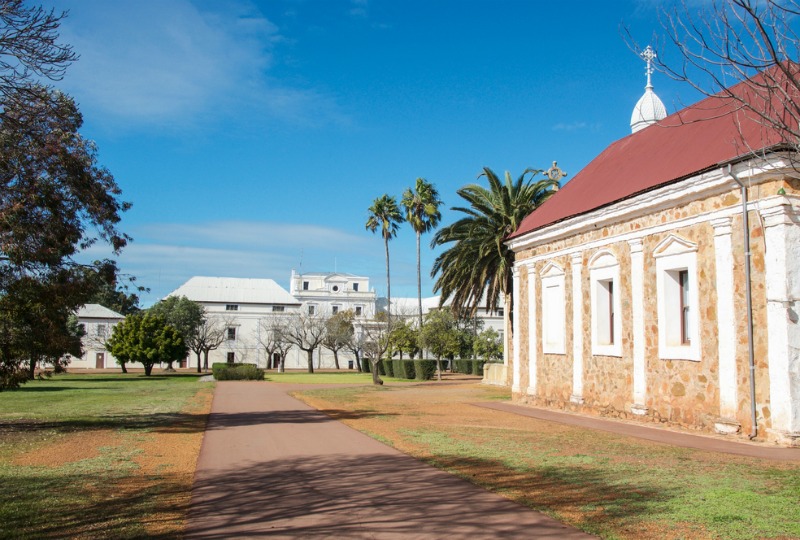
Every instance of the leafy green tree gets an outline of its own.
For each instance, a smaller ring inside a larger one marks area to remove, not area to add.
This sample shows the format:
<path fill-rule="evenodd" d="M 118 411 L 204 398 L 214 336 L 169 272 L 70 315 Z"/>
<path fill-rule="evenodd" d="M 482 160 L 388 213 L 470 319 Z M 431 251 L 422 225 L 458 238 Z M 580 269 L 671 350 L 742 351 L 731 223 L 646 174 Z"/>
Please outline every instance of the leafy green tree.
<path fill-rule="evenodd" d="M 503 348 L 502 341 L 498 332 L 492 328 L 488 328 L 476 336 L 473 345 L 473 351 L 476 358 L 482 358 L 486 361 L 493 362 L 502 360 L 503 356 Z"/>
<path fill-rule="evenodd" d="M 82 356 L 82 332 L 70 306 L 83 295 L 81 276 L 66 270 L 45 281 L 31 277 L 24 277 L 13 282 L 5 295 L 0 295 L 0 388 L 14 388 L 26 380 L 33 379 L 37 368 L 48 366 L 59 372 L 67 367 L 67 355 Z"/>
<path fill-rule="evenodd" d="M 418 337 L 418 330 L 411 324 L 407 321 L 403 320 L 397 320 L 393 326 L 390 338 L 390 342 L 391 350 L 399 352 L 401 360 L 406 353 L 411 359 L 419 352 Z"/>
<path fill-rule="evenodd" d="M 388 241 L 396 236 L 399 226 L 404 220 L 396 201 L 395 197 L 391 197 L 387 194 L 384 195 L 374 200 L 372 205 L 368 210 L 369 214 L 366 224 L 366 229 L 374 233 L 379 230 L 384 241 L 385 249 L 387 284 L 387 312 L 391 315 L 390 263 Z"/>
<path fill-rule="evenodd" d="M 126 363 L 141 363 L 144 367 L 146 376 L 150 376 L 154 365 L 164 362 L 170 363 L 186 357 L 188 351 L 183 338 L 179 331 L 167 323 L 163 317 L 149 313 L 141 313 L 128 316 L 121 322 L 115 326 L 109 339 L 106 344 L 108 351 L 115 356 L 118 362 L 122 365 Z"/>
<path fill-rule="evenodd" d="M 421 235 L 435 229 L 441 219 L 441 214 L 439 210 L 441 203 L 438 192 L 434 185 L 421 178 L 417 178 L 414 189 L 408 188 L 404 192 L 401 203 L 406 212 L 405 218 L 415 232 L 416 236 L 418 301 L 418 308 L 419 328 L 423 323 L 422 299 L 421 282 L 421 253 L 420 249 Z"/>
<path fill-rule="evenodd" d="M 540 170 L 528 169 L 514 182 L 507 171 L 503 183 L 490 168 L 484 168 L 482 175 L 488 180 L 489 189 L 473 183 L 456 191 L 468 206 L 452 208 L 465 216 L 452 224 L 438 230 L 431 243 L 432 247 L 441 246 L 448 247 L 435 259 L 431 276 L 436 277 L 435 291 L 441 291 L 441 303 L 452 297 L 453 310 L 474 315 L 479 304 L 483 299 L 488 310 L 496 311 L 500 295 L 504 296 L 506 313 L 513 313 L 512 280 L 513 253 L 505 244 L 506 237 L 518 228 L 523 219 L 554 193 L 558 186 L 557 181 L 546 179 L 534 181 Z"/>
<path fill-rule="evenodd" d="M 326 322 L 326 330 L 324 338 L 321 345 L 334 353 L 334 359 L 336 370 L 340 369 L 338 355 L 339 351 L 345 348 L 350 341 L 351 343 L 354 333 L 354 327 L 353 323 L 355 316 L 352 310 L 345 310 L 332 315 Z"/>
<path fill-rule="evenodd" d="M 437 358 L 437 372 L 438 380 L 441 380 L 442 369 L 441 360 L 444 357 L 454 358 L 458 353 L 460 348 L 459 335 L 455 318 L 449 309 L 437 309 L 429 312 L 426 316 L 419 338 L 420 344 Z"/>
<path fill-rule="evenodd" d="M 194 341 L 194 338 L 202 325 L 205 317 L 205 312 L 203 306 L 196 302 L 191 300 L 184 296 L 177 297 L 173 296 L 168 296 L 155 304 L 147 311 L 152 314 L 163 317 L 166 322 L 178 330 L 187 345 Z M 167 371 L 172 371 L 171 360 L 168 364 Z"/>
<path fill-rule="evenodd" d="M 143 292 L 148 290 L 147 288 L 124 284 L 120 284 L 117 275 L 111 277 L 111 281 L 101 280 L 97 283 L 97 290 L 89 299 L 87 303 L 93 303 L 98 304 L 124 315 L 134 314 L 140 311 L 139 304 L 139 296 L 134 292 L 129 292 L 130 288 L 134 288 L 138 292 Z"/>

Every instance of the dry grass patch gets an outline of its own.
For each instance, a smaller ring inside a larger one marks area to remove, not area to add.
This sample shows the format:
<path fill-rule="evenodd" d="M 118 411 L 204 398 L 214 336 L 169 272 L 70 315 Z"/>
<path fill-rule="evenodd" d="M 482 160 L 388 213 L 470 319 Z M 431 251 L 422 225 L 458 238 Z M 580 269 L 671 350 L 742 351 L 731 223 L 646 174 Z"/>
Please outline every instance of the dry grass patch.
<path fill-rule="evenodd" d="M 336 410 L 341 421 L 402 451 L 579 528 L 602 537 L 628 539 L 653 538 L 705 539 L 710 538 L 800 538 L 800 464 L 767 461 L 669 446 L 609 433 L 589 430 L 469 405 L 475 402 L 510 398 L 508 390 L 472 384 L 432 384 L 304 391 L 297 396 L 320 410 Z M 346 415 L 346 411 L 371 411 L 370 415 Z"/>

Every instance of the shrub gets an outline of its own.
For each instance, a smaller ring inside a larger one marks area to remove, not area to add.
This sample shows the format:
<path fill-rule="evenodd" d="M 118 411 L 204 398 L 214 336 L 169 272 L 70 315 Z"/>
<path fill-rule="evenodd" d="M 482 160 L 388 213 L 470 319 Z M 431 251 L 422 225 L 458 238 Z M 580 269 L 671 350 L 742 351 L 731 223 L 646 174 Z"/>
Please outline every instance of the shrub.
<path fill-rule="evenodd" d="M 234 363 L 216 362 L 212 364 L 212 373 L 215 379 L 220 380 L 217 375 L 220 371 L 225 370 L 232 368 L 245 366 L 251 364 L 238 363 Z"/>
<path fill-rule="evenodd" d="M 483 377 L 483 368 L 485 361 L 476 359 L 471 361 L 472 365 L 472 369 L 471 374 Z"/>
<path fill-rule="evenodd" d="M 458 359 L 454 361 L 454 371 L 460 373 L 464 374 L 468 374 L 472 373 L 472 360 L 468 359 Z"/>
<path fill-rule="evenodd" d="M 264 380 L 265 371 L 252 364 L 243 364 L 233 367 L 221 368 L 214 372 L 214 376 L 216 380 Z"/>
<path fill-rule="evenodd" d="M 410 360 L 396 360 L 394 365 L 394 369 L 395 377 L 399 378 L 408 379 L 415 379 L 415 374 L 414 363 Z"/>
<path fill-rule="evenodd" d="M 416 380 L 428 380 L 432 379 L 436 372 L 436 360 L 422 360 L 416 359 L 413 361 L 415 372 L 415 376 Z"/>
<path fill-rule="evenodd" d="M 382 362 L 384 374 L 389 377 L 394 377 L 394 361 L 389 358 L 383 358 Z"/>
<path fill-rule="evenodd" d="M 367 358 L 361 358 L 362 371 L 366 373 L 370 373 L 372 372 L 371 367 L 371 363 L 369 359 Z"/>

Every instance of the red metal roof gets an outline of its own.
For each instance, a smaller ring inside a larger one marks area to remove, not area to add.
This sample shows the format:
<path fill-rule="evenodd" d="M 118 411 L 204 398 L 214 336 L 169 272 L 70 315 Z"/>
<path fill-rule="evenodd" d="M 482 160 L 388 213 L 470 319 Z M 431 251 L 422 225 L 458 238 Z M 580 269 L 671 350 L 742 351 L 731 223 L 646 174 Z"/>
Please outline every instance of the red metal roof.
<path fill-rule="evenodd" d="M 784 141 L 777 129 L 767 126 L 734 100 L 719 95 L 707 98 L 652 125 L 615 142 L 608 147 L 547 201 L 523 220 L 518 230 L 508 238 L 513 238 L 572 217 L 592 211 L 641 193 L 697 174 L 714 168 L 760 149 L 769 148 Z M 729 90 L 739 95 L 750 95 L 754 91 L 741 83 Z"/>

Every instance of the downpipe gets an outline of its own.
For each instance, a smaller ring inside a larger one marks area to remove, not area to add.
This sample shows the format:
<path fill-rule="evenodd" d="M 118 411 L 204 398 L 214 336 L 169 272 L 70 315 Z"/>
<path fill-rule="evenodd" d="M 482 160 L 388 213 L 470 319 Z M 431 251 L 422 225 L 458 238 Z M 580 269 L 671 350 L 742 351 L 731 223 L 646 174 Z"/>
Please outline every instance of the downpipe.
<path fill-rule="evenodd" d="M 727 174 L 739 185 L 741 192 L 744 252 L 745 258 L 745 284 L 747 311 L 748 355 L 750 378 L 749 376 L 750 388 L 751 420 L 752 429 L 748 439 L 754 439 L 757 435 L 758 426 L 757 422 L 755 376 L 754 353 L 753 322 L 753 315 L 751 281 L 751 257 L 748 206 L 748 197 L 747 186 L 733 173 L 731 164 L 727 164 Z"/>

